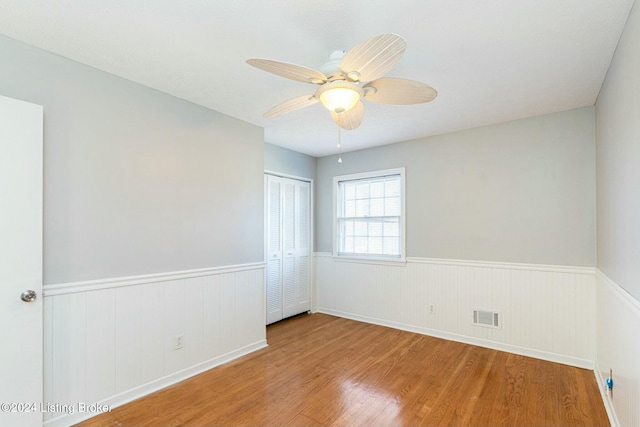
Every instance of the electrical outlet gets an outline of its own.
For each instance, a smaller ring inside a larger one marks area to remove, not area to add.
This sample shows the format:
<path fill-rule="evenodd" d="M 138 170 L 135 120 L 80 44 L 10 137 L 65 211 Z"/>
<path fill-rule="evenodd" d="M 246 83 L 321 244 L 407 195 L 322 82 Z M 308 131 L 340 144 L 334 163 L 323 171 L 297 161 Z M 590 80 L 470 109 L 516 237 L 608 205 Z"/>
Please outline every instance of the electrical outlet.
<path fill-rule="evenodd" d="M 428 308 L 429 309 L 429 313 L 431 314 L 435 314 L 436 313 L 435 306 L 432 304 L 430 304 Z"/>
<path fill-rule="evenodd" d="M 178 350 L 183 348 L 184 346 L 184 335 L 182 334 L 178 335 L 177 334 L 174 338 L 174 350 Z"/>
<path fill-rule="evenodd" d="M 610 367 L 610 370 L 609 377 L 605 379 L 605 382 L 609 393 L 612 394 L 613 392 L 614 383 L 613 379 L 612 370 Z"/>

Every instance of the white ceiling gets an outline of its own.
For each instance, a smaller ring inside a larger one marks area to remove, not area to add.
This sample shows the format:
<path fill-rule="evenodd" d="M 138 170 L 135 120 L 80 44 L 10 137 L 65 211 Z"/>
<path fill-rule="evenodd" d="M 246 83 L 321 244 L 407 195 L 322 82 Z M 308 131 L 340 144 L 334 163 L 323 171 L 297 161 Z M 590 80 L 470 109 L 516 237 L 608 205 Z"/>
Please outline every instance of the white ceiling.
<path fill-rule="evenodd" d="M 432 103 L 406 106 L 384 105 L 365 102 L 365 117 L 359 129 L 343 132 L 343 150 L 348 151 L 580 107 L 594 104 L 634 0 L 181 0 L 0 0 L 0 33 L 265 128 L 265 141 L 318 157 L 336 152 L 337 129 L 328 112 L 319 104 L 268 120 L 261 115 L 269 108 L 289 98 L 313 93 L 316 86 L 282 78 L 246 65 L 245 60 L 252 57 L 276 59 L 319 69 L 333 50 L 348 49 L 373 36 L 384 33 L 397 33 L 409 43 L 404 56 L 388 76 L 408 78 L 426 83 L 437 89 L 440 95 Z"/>

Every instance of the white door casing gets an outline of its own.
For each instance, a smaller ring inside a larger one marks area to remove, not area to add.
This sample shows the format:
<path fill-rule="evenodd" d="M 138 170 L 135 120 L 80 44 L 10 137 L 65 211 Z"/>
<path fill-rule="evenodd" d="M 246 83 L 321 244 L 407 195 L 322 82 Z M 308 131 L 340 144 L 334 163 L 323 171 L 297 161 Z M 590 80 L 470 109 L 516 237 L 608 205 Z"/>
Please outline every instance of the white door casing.
<path fill-rule="evenodd" d="M 0 351 L 0 426 L 33 427 L 42 425 L 43 395 L 43 325 L 42 270 L 43 200 L 43 110 L 42 106 L 0 96 L 0 323 L 4 332 Z M 36 293 L 36 299 L 30 302 L 23 302 L 20 294 L 30 289 Z"/>

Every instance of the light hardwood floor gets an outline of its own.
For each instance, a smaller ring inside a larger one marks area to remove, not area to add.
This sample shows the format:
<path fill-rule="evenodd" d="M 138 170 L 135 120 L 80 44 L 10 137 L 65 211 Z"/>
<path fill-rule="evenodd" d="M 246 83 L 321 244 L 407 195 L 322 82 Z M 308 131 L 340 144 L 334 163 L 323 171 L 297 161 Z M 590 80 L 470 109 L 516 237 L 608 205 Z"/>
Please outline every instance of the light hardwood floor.
<path fill-rule="evenodd" d="M 593 372 L 568 366 L 321 314 L 297 316 L 266 328 L 269 347 L 81 423 L 82 426 L 212 426 L 216 425 L 287 426 L 420 426 L 609 426 L 608 420 Z"/>

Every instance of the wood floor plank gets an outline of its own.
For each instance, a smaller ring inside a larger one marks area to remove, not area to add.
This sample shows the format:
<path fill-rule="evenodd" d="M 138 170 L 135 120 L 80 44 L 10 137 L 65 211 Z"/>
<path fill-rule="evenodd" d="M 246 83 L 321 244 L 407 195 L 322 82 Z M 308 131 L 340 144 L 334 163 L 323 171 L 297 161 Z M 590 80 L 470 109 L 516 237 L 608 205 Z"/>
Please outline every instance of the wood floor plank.
<path fill-rule="evenodd" d="M 247 426 L 275 425 L 282 426 L 377 426 L 609 426 L 593 372 L 507 353 L 321 314 L 311 314 L 286 320 L 267 327 L 268 347 L 83 422 L 79 426 L 206 426 L 214 425 Z"/>

